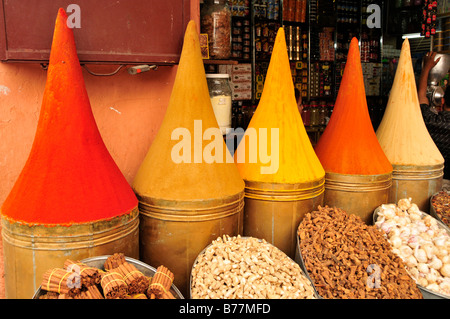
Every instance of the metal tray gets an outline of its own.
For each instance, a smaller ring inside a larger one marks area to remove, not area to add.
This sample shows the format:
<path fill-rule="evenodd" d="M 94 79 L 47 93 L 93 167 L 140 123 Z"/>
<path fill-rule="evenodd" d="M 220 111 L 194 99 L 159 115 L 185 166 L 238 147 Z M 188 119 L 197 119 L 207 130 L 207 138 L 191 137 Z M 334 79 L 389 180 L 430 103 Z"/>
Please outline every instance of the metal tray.
<path fill-rule="evenodd" d="M 295 261 L 299 264 L 305 274 L 311 282 L 319 299 L 326 299 L 319 295 L 319 294 L 314 285 L 314 283 L 310 277 L 303 260 L 300 248 L 300 243 L 299 236 L 297 236 L 297 248 L 295 257 Z M 431 295 L 426 298 L 425 295 L 429 293 L 433 294 L 435 294 L 428 290 L 424 291 L 422 291 L 421 286 L 417 285 L 417 286 L 420 290 L 422 294 L 424 299 L 437 299 L 435 298 L 437 297 L 431 298 L 432 296 Z M 376 220 L 375 217 L 375 213 L 373 219 Z"/>
<path fill-rule="evenodd" d="M 129 257 L 125 257 L 125 260 L 136 267 L 142 273 L 147 276 L 153 276 L 156 272 L 155 268 L 136 259 Z M 81 260 L 81 262 L 91 267 L 100 268 L 98 269 L 104 270 L 103 266 L 108 257 L 112 255 L 104 255 L 100 256 L 92 257 Z M 185 299 L 181 293 L 176 286 L 172 284 L 170 291 L 176 299 Z M 35 293 L 32 299 L 38 299 L 42 295 L 46 293 L 40 286 Z"/>
<path fill-rule="evenodd" d="M 317 298 L 320 299 L 324 299 L 318 292 L 314 284 L 314 282 L 309 275 L 309 274 L 306 268 L 300 249 L 300 242 L 298 234 L 297 235 L 297 246 L 295 256 L 295 262 L 297 262 L 305 275 L 309 280 L 311 283 L 313 287 Z"/>
<path fill-rule="evenodd" d="M 441 222 L 449 228 L 440 218 L 437 214 L 437 213 L 432 203 L 433 198 L 440 193 L 438 192 L 434 194 L 433 194 L 430 199 L 430 215 L 437 219 L 437 220 Z M 450 192 L 446 190 L 441 190 L 449 194 L 450 194 Z"/>
<path fill-rule="evenodd" d="M 450 296 L 446 295 L 436 292 L 430 290 L 416 283 L 417 286 L 420 290 L 422 294 L 424 299 L 450 299 Z M 438 219 L 435 218 L 437 221 L 438 225 L 446 230 L 450 237 L 450 230 L 443 222 Z M 375 225 L 375 223 L 377 219 L 380 208 L 379 206 L 374 212 L 373 217 L 373 222 Z M 424 215 L 430 215 L 421 211 L 422 216 Z M 430 214 L 431 217 L 435 217 Z"/>

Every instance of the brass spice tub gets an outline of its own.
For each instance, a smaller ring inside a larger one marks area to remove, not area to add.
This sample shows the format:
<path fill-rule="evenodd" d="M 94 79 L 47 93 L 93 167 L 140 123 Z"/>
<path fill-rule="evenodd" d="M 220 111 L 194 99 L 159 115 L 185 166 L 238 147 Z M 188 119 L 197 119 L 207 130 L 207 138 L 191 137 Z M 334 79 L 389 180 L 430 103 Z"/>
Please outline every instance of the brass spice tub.
<path fill-rule="evenodd" d="M 393 165 L 393 174 L 392 181 L 393 181 L 389 199 L 390 202 L 396 203 L 403 198 L 412 198 L 412 201 L 417 204 L 420 210 L 429 213 L 430 211 L 430 197 L 441 190 L 443 181 L 443 164 L 439 164 L 437 165 L 426 165 L 422 166 L 416 165 Z"/>
<path fill-rule="evenodd" d="M 2 232 L 4 255 L 5 285 L 6 299 L 27 299 L 32 298 L 36 290 L 40 287 L 44 271 L 62 265 L 66 259 L 80 260 L 92 256 L 113 254 L 115 252 L 122 252 L 127 256 L 134 258 L 139 258 L 139 234 L 139 213 L 137 207 L 129 213 L 107 220 L 65 226 L 61 225 L 31 225 L 12 222 L 2 217 Z"/>
<path fill-rule="evenodd" d="M 342 209 L 349 213 L 359 216 L 369 226 L 372 222 L 373 211 L 382 204 L 388 203 L 389 197 L 389 193 L 392 183 L 392 173 L 373 175 L 352 175 L 333 173 L 326 173 L 325 178 L 325 186 L 324 205 L 331 207 L 337 207 Z"/>
<path fill-rule="evenodd" d="M 253 182 L 245 181 L 244 232 L 244 236 L 260 238 L 265 240 L 278 248 L 285 253 L 293 260 L 295 256 L 297 230 L 300 223 L 305 215 L 323 204 L 324 186 L 324 177 L 315 181 L 295 184 Z"/>
<path fill-rule="evenodd" d="M 213 240 L 225 234 L 235 236 L 242 233 L 243 223 L 244 191 L 235 195 L 217 199 L 182 201 L 155 199 L 138 195 L 140 214 L 140 260 L 150 264 L 162 264 L 169 268 L 174 274 L 174 282 L 183 295 L 188 295 L 190 273 L 194 262 L 199 253 Z"/>

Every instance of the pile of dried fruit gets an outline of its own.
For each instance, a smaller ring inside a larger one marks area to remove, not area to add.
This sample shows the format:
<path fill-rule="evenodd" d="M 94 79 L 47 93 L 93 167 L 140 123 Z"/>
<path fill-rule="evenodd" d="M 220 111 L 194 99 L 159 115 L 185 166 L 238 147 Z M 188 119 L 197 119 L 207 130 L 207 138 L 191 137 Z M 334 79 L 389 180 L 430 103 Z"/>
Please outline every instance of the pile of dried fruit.
<path fill-rule="evenodd" d="M 315 298 L 313 286 L 303 273 L 298 264 L 291 260 L 287 255 L 277 248 L 264 240 L 260 240 L 252 237 L 233 237 L 225 236 L 217 239 L 199 255 L 191 273 L 191 298 L 196 299 L 311 299 Z"/>
<path fill-rule="evenodd" d="M 67 259 L 64 264 L 63 268 L 56 268 L 50 269 L 44 273 L 41 288 L 44 293 L 38 299 L 173 299 L 175 298 L 170 291 L 174 276 L 166 267 L 162 266 L 158 267 L 152 278 L 145 275 L 132 264 L 128 262 L 123 253 L 115 253 L 106 259 L 102 269 L 91 267 L 84 263 Z"/>
<path fill-rule="evenodd" d="M 439 218 L 448 226 L 450 226 L 450 193 L 449 193 L 445 191 L 440 191 L 439 193 L 432 197 L 431 203 Z"/>
<path fill-rule="evenodd" d="M 422 298 L 420 291 L 405 269 L 403 261 L 391 251 L 391 246 L 380 231 L 374 226 L 367 226 L 357 215 L 349 214 L 338 208 L 323 207 L 319 206 L 317 211 L 307 214 L 300 224 L 298 230 L 300 250 L 305 266 L 320 296 L 324 298 L 358 298 L 397 299 Z"/>
<path fill-rule="evenodd" d="M 393 204 L 383 205 L 379 208 L 377 219 L 375 225 L 383 231 L 391 244 L 393 248 L 393 252 L 400 256 L 405 263 L 408 271 L 417 284 L 430 290 L 450 296 L 450 236 L 445 228 L 433 217 L 420 211 L 417 205 L 411 202 L 411 199 L 400 199 L 397 205 Z"/>

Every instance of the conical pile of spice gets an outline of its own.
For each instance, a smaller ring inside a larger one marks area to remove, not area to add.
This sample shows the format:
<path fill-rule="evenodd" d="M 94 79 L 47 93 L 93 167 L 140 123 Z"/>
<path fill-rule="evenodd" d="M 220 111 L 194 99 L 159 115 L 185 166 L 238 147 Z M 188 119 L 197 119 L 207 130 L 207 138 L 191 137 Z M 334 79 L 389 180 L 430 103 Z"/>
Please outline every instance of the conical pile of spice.
<path fill-rule="evenodd" d="M 441 189 L 443 175 L 444 159 L 431 137 L 425 125 L 420 107 L 412 62 L 409 41 L 405 39 L 402 46 L 400 57 L 389 98 L 383 118 L 377 130 L 377 138 L 387 157 L 393 166 L 393 184 L 390 195 L 390 201 L 395 203 L 402 198 L 412 198 L 413 202 L 417 204 L 421 210 L 428 212 L 430 197 Z"/>
<path fill-rule="evenodd" d="M 296 230 L 303 216 L 322 203 L 323 197 L 325 172 L 315 153 L 302 121 L 296 102 L 285 38 L 284 28 L 279 28 L 274 45 L 261 99 L 245 133 L 235 153 L 235 161 L 241 175 L 245 182 L 244 235 L 264 239 L 279 248 L 289 256 L 294 259 L 296 238 Z"/>
<path fill-rule="evenodd" d="M 370 119 L 367 104 L 357 38 L 352 38 L 350 45 L 346 65 L 332 115 L 328 124 L 317 144 L 315 150 L 326 172 L 325 194 L 324 203 L 330 206 L 336 206 L 361 217 L 365 222 L 369 223 L 374 209 L 387 201 L 392 177 L 392 166 L 383 151 L 378 141 Z"/>
<path fill-rule="evenodd" d="M 190 21 L 186 30 L 179 64 L 167 111 L 160 128 L 133 182 L 133 188 L 138 197 L 141 215 L 140 238 L 140 257 L 143 261 L 167 265 L 176 274 L 175 283 L 183 294 L 187 292 L 189 275 L 193 262 L 202 249 L 216 237 L 224 234 L 237 235 L 242 229 L 242 218 L 244 183 L 225 144 L 211 104 L 195 21 Z"/>
<path fill-rule="evenodd" d="M 138 249 L 138 201 L 130 186 L 109 153 L 101 137 L 92 112 L 76 50 L 73 32 L 66 24 L 67 16 L 63 9 L 59 9 L 55 26 L 46 83 L 40 115 L 34 140 L 29 156 L 16 182 L 1 209 L 5 253 L 6 293 L 9 298 L 30 298 L 38 285 L 36 281 L 51 265 L 61 263 L 69 256 L 76 260 L 96 254 L 110 253 L 109 249 L 117 242 L 115 249 L 123 247 L 128 255 L 137 257 Z M 99 242 L 111 244 L 99 246 Z M 35 250 L 32 255 L 29 250 Z M 16 241 L 20 238 L 20 244 Z"/>

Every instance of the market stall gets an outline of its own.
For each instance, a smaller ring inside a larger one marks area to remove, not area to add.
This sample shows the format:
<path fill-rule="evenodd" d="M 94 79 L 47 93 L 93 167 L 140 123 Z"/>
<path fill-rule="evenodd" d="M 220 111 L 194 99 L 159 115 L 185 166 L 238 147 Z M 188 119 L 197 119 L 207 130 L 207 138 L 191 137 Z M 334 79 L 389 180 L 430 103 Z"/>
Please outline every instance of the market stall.
<path fill-rule="evenodd" d="M 7 30 L 0 29 L 9 47 L 0 47 L 1 98 L 0 129 L 5 142 L 0 146 L 6 155 L 0 164 L 9 174 L 0 190 L 2 249 L 0 273 L 5 281 L 5 299 L 170 299 L 177 303 L 184 299 L 299 299 L 315 299 L 320 303 L 327 299 L 450 299 L 450 245 L 448 181 L 443 177 L 447 156 L 436 146 L 421 114 L 415 79 L 418 52 L 413 40 L 392 33 L 384 26 L 368 28 L 367 1 L 176 1 L 140 3 L 143 11 L 158 8 L 182 19 L 169 28 L 166 19 L 152 21 L 129 7 L 129 14 L 142 17 L 137 24 L 117 18 L 117 24 L 136 31 L 154 23 L 168 35 L 137 50 L 135 32 L 129 32 L 130 40 L 120 35 L 120 52 L 106 52 L 101 62 L 102 50 L 88 52 L 99 32 L 87 14 L 86 31 L 71 27 L 65 8 L 54 11 L 52 42 L 39 56 L 34 41 L 16 42 L 11 30 L 15 8 L 6 3 L 2 14 Z M 25 142 L 20 115 L 36 113 L 36 129 L 21 162 L 11 154 Z M 22 98 L 24 91 L 37 91 L 35 112 L 20 110 L 13 100 Z M 436 20 L 445 22 L 449 10 L 423 0 L 424 14 L 437 14 Z M 395 55 L 387 64 L 392 83 L 381 82 L 382 56 Z M 99 74 L 85 66 L 90 63 L 102 70 L 118 63 L 117 71 Z M 445 118 L 448 112 L 444 98 L 442 108 L 429 104 Z M 403 8 L 374 2 L 382 10 Z M 397 49 L 387 50 L 380 44 L 382 39 Z M 436 32 L 446 32 L 444 23 L 434 27 Z M 428 40 L 428 30 L 426 18 L 422 37 Z M 375 100 L 382 112 L 377 115 L 373 105 Z M 410 16 L 420 6 L 409 5 Z M 114 37 L 103 27 L 103 36 Z M 81 13 L 88 8 L 86 2 L 81 4 Z M 438 48 L 445 54 L 446 42 Z M 18 59 L 28 64 L 16 66 Z M 128 4 L 117 4 L 122 11 Z"/>

